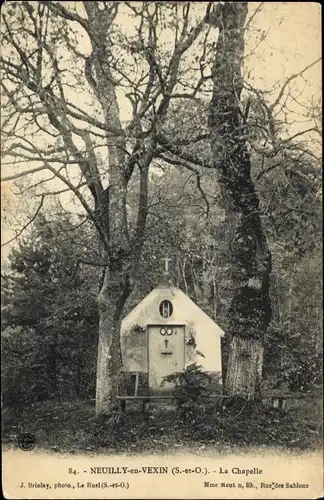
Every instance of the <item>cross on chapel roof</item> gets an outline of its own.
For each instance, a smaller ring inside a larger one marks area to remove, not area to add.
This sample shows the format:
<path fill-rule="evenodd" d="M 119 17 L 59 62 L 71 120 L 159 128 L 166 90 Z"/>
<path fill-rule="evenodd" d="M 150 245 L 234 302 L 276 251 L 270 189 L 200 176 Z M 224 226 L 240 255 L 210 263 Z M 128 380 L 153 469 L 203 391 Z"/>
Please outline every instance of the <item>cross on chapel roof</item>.
<path fill-rule="evenodd" d="M 173 260 L 167 256 L 163 258 L 162 257 L 161 262 L 164 262 L 164 267 L 163 274 L 161 271 L 161 277 L 160 281 L 159 286 L 164 288 L 173 286 L 172 279 L 170 275 L 170 270 L 169 263 Z"/>
<path fill-rule="evenodd" d="M 168 275 L 169 273 L 169 262 L 173 261 L 172 260 L 171 258 L 165 257 L 161 259 L 161 260 L 165 262 L 165 266 L 164 275 Z"/>

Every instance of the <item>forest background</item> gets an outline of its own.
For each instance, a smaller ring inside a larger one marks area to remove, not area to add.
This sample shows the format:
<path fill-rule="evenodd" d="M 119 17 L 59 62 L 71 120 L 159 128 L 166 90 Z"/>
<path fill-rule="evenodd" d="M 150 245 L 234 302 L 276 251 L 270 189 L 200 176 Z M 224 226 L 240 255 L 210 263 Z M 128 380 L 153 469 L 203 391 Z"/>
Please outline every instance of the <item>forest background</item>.
<path fill-rule="evenodd" d="M 59 141 L 45 139 L 56 125 L 48 112 L 50 126 L 34 146 L 37 101 L 30 96 L 37 96 L 45 107 L 41 93 L 30 86 L 25 74 L 6 63 L 4 54 L 2 63 L 9 83 L 4 78 L 3 161 L 3 244 L 11 251 L 3 253 L 2 294 L 2 373 L 3 379 L 2 402 L 13 421 L 5 430 L 5 438 L 10 439 L 24 426 L 23 413 L 30 428 L 32 418 L 46 430 L 63 414 L 67 422 L 66 447 L 73 422 L 87 421 L 95 395 L 98 337 L 98 294 L 102 285 L 102 254 L 95 220 L 80 208 L 91 203 L 86 173 L 66 161 L 54 172 L 43 169 L 33 159 L 42 149 L 42 158 L 52 155 L 45 163 L 54 164 L 60 149 Z M 320 116 L 319 17 L 316 5 L 298 4 L 293 14 L 289 4 L 251 4 L 245 30 L 244 83 L 240 106 L 247 119 L 246 141 L 251 161 L 251 176 L 260 201 L 260 216 L 272 258 L 270 289 L 272 316 L 264 341 L 263 389 L 313 394 L 321 390 L 322 358 L 322 290 Z M 176 138 L 182 149 L 176 159 L 168 149 L 153 154 L 148 172 L 147 211 L 134 287 L 123 308 L 123 316 L 158 283 L 165 255 L 172 259 L 171 273 L 175 285 L 182 289 L 227 332 L 229 319 L 228 313 L 233 295 L 232 263 L 233 226 L 224 205 L 218 180 L 209 164 L 212 153 L 208 145 L 208 110 L 212 89 L 209 73 L 215 41 L 207 39 L 214 28 L 210 25 L 180 71 L 182 90 L 169 107 L 162 128 L 167 139 Z M 38 1 L 38 13 L 16 2 L 10 2 L 2 26 L 4 40 L 26 67 L 33 62 L 32 55 L 25 61 L 15 41 L 17 27 L 25 18 L 35 28 L 36 40 L 41 41 L 50 68 L 62 59 L 63 74 L 68 73 L 67 62 L 74 63 L 65 84 L 67 100 L 74 94 L 74 104 L 68 108 L 78 115 L 69 119 L 77 146 L 84 140 L 81 151 L 94 152 L 97 167 L 106 185 L 105 171 L 106 157 L 101 142 L 99 112 L 89 112 L 98 96 L 90 75 L 78 69 L 78 61 L 87 61 L 89 49 L 84 35 L 65 13 L 71 11 L 81 25 L 79 8 L 71 4 L 65 12 L 56 7 L 48 8 Z M 144 57 L 133 32 L 121 28 L 126 15 L 145 20 L 148 24 L 146 34 L 155 32 L 150 28 L 151 14 L 156 27 L 162 22 L 169 35 L 184 27 L 186 15 L 191 32 L 205 13 L 197 7 L 183 5 L 183 10 L 157 5 L 157 12 L 135 10 L 125 2 L 116 16 L 113 34 L 128 57 Z M 254 429 L 254 436 L 232 431 L 243 422 L 223 416 L 223 441 L 255 440 L 306 445 L 319 433 L 317 425 L 312 418 L 303 437 L 306 415 L 314 412 L 313 403 L 302 405 L 301 421 L 286 414 L 280 425 L 287 425 L 285 432 L 274 424 L 277 414 L 268 414 L 269 432 L 265 436 Z M 114 54 L 118 63 L 113 69 L 120 77 L 116 85 L 122 126 L 131 128 L 136 99 L 130 91 L 129 75 L 134 63 L 127 58 L 118 66 L 123 54 Z M 142 170 L 137 168 L 128 180 L 126 209 L 130 233 L 138 228 Z M 110 424 L 119 431 L 121 443 L 142 443 L 135 414 L 133 428 L 116 417 Z M 204 422 L 198 430 L 178 428 L 182 438 L 204 440 L 216 425 Z M 104 446 L 109 439 L 95 421 L 80 446 L 94 446 L 99 435 Z M 156 39 L 156 57 L 163 71 L 169 52 L 166 34 Z M 60 93 L 60 77 L 43 68 L 44 87 L 54 83 Z M 58 179 L 57 173 L 64 172 L 82 198 Z M 92 126 L 93 136 L 77 130 L 82 119 Z M 53 426 L 51 436 L 42 439 L 53 448 L 58 439 Z M 28 99 L 32 108 L 30 123 L 21 105 Z M 287 45 L 287 30 L 297 30 L 298 35 Z M 27 29 L 18 35 L 28 45 L 30 34 Z M 84 100 L 83 116 L 75 106 L 80 98 Z M 44 22 L 45 17 L 52 27 L 44 36 Z M 136 140 L 130 136 L 130 145 L 136 153 Z M 64 49 L 53 50 L 59 39 Z M 161 428 L 156 424 L 151 432 L 159 434 Z M 192 82 L 198 73 L 198 91 Z M 25 84 L 30 92 L 20 94 Z M 25 143 L 16 145 L 22 135 Z"/>

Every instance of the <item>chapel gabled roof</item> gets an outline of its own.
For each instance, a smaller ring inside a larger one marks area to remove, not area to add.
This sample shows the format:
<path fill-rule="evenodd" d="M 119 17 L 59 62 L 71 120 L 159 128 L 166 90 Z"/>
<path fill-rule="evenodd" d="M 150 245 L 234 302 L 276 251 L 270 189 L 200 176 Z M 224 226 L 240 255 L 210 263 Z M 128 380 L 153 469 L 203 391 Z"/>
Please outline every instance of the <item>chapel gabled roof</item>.
<path fill-rule="evenodd" d="M 174 324 L 201 324 L 201 326 L 219 335 L 224 335 L 224 331 L 191 299 L 181 290 L 173 286 L 161 285 L 155 288 L 140 302 L 129 313 L 123 320 L 121 329 L 124 331 L 129 329 L 136 324 L 142 325 L 147 324 L 163 323 Z M 170 300 L 173 304 L 173 313 L 171 317 L 167 319 L 161 317 L 159 313 L 159 305 L 162 300 Z"/>

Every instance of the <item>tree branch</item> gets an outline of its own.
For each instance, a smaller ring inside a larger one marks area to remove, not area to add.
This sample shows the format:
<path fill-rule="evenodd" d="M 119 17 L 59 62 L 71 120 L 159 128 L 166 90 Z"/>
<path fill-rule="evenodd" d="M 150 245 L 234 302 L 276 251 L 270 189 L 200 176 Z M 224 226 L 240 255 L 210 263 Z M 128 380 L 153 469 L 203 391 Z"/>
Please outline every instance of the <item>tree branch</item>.
<path fill-rule="evenodd" d="M 291 81 L 305 73 L 305 72 L 316 64 L 320 61 L 321 61 L 321 58 L 318 58 L 318 59 L 314 61 L 308 65 L 302 70 L 301 71 L 290 76 L 286 81 L 282 87 L 277 97 L 274 102 L 270 106 L 270 110 L 273 111 L 273 110 L 280 102 L 284 94 L 285 90 Z"/>
<path fill-rule="evenodd" d="M 214 168 L 213 163 L 207 162 L 200 160 L 198 156 L 191 154 L 179 147 L 174 143 L 170 142 L 166 137 L 161 134 L 157 134 L 157 143 L 163 148 L 157 153 L 157 157 L 164 150 L 169 153 L 192 164 L 206 168 Z"/>
<path fill-rule="evenodd" d="M 180 158 L 180 159 L 171 158 L 168 156 L 160 152 L 159 157 L 168 163 L 177 166 L 182 166 L 191 171 L 194 172 L 196 178 L 197 186 L 197 187 L 203 198 L 205 202 L 206 206 L 205 216 L 207 218 L 209 214 L 210 206 L 207 198 L 205 193 L 202 188 L 201 183 L 201 172 L 197 169 L 192 166 L 189 162 Z"/>
<path fill-rule="evenodd" d="M 73 13 L 66 9 L 61 3 L 55 2 L 56 3 L 40 0 L 39 3 L 45 6 L 53 13 L 58 15 L 63 18 L 67 20 L 78 22 L 86 31 L 88 34 L 89 32 L 89 25 L 88 21 L 80 16 L 76 13 Z"/>
<path fill-rule="evenodd" d="M 31 225 L 38 215 L 43 205 L 44 200 L 45 196 L 43 195 L 41 198 L 39 205 L 35 212 L 33 216 L 18 232 L 15 236 L 6 242 L 1 245 L 3 247 L 7 245 L 13 241 L 19 238 L 24 231 Z"/>
<path fill-rule="evenodd" d="M 41 171 L 46 170 L 46 167 L 44 166 L 40 167 L 39 167 L 21 172 L 16 174 L 11 175 L 1 178 L 1 182 L 5 182 L 17 179 L 33 173 Z"/>

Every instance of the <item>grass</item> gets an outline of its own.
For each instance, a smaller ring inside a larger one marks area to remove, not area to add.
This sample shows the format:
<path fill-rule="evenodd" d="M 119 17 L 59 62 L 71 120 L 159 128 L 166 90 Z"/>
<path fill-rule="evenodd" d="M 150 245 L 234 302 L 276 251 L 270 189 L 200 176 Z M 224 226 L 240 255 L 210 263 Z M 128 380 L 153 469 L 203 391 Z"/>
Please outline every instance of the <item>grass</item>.
<path fill-rule="evenodd" d="M 85 451 L 112 453 L 120 452 L 133 453 L 147 452 L 152 453 L 189 447 L 210 445 L 218 449 L 242 448 L 263 446 L 291 450 L 314 450 L 321 447 L 322 438 L 320 403 L 310 403 L 302 408 L 285 411 L 278 409 L 270 409 L 237 400 L 229 408 L 201 405 L 188 407 L 181 410 L 170 407 L 151 407 L 144 415 L 136 403 L 124 413 L 116 412 L 106 418 L 96 419 L 92 402 L 71 401 L 53 402 L 48 401 L 31 405 L 22 412 L 3 409 L 2 426 L 2 443 L 16 445 L 18 434 L 26 432 L 36 435 L 38 449 L 75 453 Z"/>

